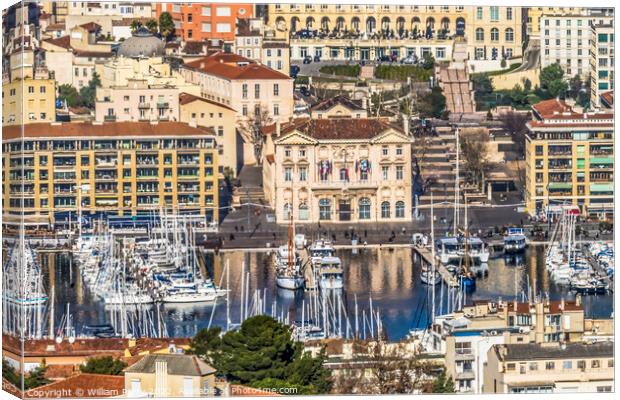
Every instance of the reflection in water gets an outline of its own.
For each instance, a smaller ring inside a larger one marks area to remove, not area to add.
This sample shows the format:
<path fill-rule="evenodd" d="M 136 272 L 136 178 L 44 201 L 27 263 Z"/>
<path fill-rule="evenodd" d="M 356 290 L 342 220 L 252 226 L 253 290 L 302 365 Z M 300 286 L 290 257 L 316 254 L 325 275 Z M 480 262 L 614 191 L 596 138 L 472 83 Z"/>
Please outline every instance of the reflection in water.
<path fill-rule="evenodd" d="M 429 320 L 431 302 L 428 287 L 420 282 L 420 266 L 410 247 L 395 249 L 364 249 L 355 254 L 350 250 L 339 250 L 337 255 L 341 257 L 345 271 L 345 289 L 342 294 L 350 319 L 354 318 L 354 304 L 356 296 L 360 310 L 367 309 L 371 296 L 374 309 L 380 311 L 384 328 L 392 340 L 402 338 L 412 329 L 426 325 Z M 290 322 L 301 319 L 302 300 L 307 302 L 311 294 L 301 291 L 293 292 L 276 288 L 272 256 L 267 253 L 236 252 L 209 256 L 207 269 L 217 283 L 226 288 L 225 266 L 230 265 L 230 314 L 232 323 L 240 323 L 243 273 L 249 276 L 249 292 L 251 297 L 257 289 L 267 305 L 267 312 L 289 317 Z M 572 299 L 574 295 L 554 285 L 549 279 L 544 266 L 544 248 L 539 247 L 528 250 L 521 258 L 498 258 L 489 260 L 489 275 L 478 280 L 476 291 L 467 295 L 467 299 L 501 299 L 508 300 L 527 292 L 528 281 L 532 288 L 532 293 L 547 294 L 553 299 L 565 298 Z M 45 286 L 49 287 L 50 281 L 54 282 L 56 301 L 55 313 L 57 322 L 62 316 L 66 303 L 71 303 L 71 308 L 78 333 L 82 324 L 104 323 L 110 318 L 103 305 L 82 288 L 81 278 L 76 267 L 71 265 L 67 254 L 54 253 L 42 255 Z M 170 336 L 192 336 L 208 325 L 211 318 L 213 325 L 226 326 L 226 302 L 221 298 L 215 306 L 207 304 L 195 306 L 191 304 L 165 305 L 161 308 Z M 585 296 L 583 302 L 588 316 L 609 317 L 613 307 L 613 295 Z M 448 295 L 436 286 L 436 309 L 446 311 Z M 440 297 L 444 303 L 439 304 Z"/>

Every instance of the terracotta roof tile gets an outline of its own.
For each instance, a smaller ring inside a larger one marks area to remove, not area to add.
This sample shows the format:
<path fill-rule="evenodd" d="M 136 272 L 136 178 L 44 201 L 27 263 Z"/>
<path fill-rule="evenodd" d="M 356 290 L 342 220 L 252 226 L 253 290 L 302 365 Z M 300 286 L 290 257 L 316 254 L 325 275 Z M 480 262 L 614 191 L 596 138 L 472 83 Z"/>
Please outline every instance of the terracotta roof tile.
<path fill-rule="evenodd" d="M 601 97 L 606 104 L 610 107 L 613 107 L 614 99 L 614 91 L 612 90 L 613 91 L 608 91 L 601 94 Z"/>
<path fill-rule="evenodd" d="M 185 63 L 184 68 L 203 72 L 210 75 L 214 75 L 228 80 L 243 79 L 292 79 L 289 76 L 274 70 L 247 58 L 231 53 L 218 52 L 214 54 L 186 64 Z"/>
<path fill-rule="evenodd" d="M 313 106 L 310 110 L 323 111 L 328 110 L 339 104 L 343 106 L 352 110 L 366 110 L 356 101 L 352 100 L 347 97 L 343 95 L 338 95 L 331 98 L 325 100 Z"/>
<path fill-rule="evenodd" d="M 102 26 L 96 23 L 92 22 L 89 22 L 78 26 L 82 28 L 83 28 L 89 32 L 98 31 Z"/>
<path fill-rule="evenodd" d="M 124 376 L 118 376 L 98 374 L 88 374 L 82 373 L 60 381 L 55 382 L 29 390 L 24 393 L 24 398 L 94 398 L 118 396 L 122 396 L 125 386 L 125 380 Z"/>
<path fill-rule="evenodd" d="M 533 110 L 537 113 L 543 117 L 549 116 L 555 113 L 571 112 L 572 111 L 568 105 L 562 100 L 554 98 L 555 99 L 545 100 L 540 102 L 532 105 Z"/>
<path fill-rule="evenodd" d="M 58 38 L 49 39 L 45 39 L 44 42 L 47 42 L 53 45 L 67 49 L 70 49 L 70 35 L 66 35 Z"/>
<path fill-rule="evenodd" d="M 188 123 L 174 122 L 160 122 L 156 124 L 152 124 L 149 122 L 106 122 L 99 124 L 95 124 L 87 122 L 79 123 L 64 123 L 60 124 L 40 123 L 28 124 L 24 126 L 23 133 L 24 137 L 116 137 L 139 136 L 183 136 L 214 135 L 213 128 L 199 127 L 191 127 Z M 21 137 L 22 133 L 22 127 L 18 125 L 3 127 L 3 140 L 15 139 Z"/>
<path fill-rule="evenodd" d="M 201 97 L 186 93 L 182 92 L 184 93 L 180 93 L 179 98 L 179 104 L 181 105 L 185 105 L 191 103 L 195 101 L 202 101 L 206 103 L 212 104 L 229 110 L 234 111 L 234 109 L 220 103 Z"/>
<path fill-rule="evenodd" d="M 319 140 L 371 139 L 389 129 L 393 129 L 402 133 L 400 128 L 391 125 L 383 119 L 375 118 L 355 118 L 353 119 L 344 118 L 340 119 L 300 119 L 296 120 L 291 124 L 287 124 L 281 128 L 281 134 L 287 134 L 295 131 L 299 131 L 304 134 Z M 275 132 L 275 128 L 273 124 L 266 133 L 271 133 Z"/>
<path fill-rule="evenodd" d="M 184 54 L 193 55 L 197 55 L 202 54 L 204 53 L 204 49 L 205 43 L 200 41 L 186 41 L 182 51 Z"/>

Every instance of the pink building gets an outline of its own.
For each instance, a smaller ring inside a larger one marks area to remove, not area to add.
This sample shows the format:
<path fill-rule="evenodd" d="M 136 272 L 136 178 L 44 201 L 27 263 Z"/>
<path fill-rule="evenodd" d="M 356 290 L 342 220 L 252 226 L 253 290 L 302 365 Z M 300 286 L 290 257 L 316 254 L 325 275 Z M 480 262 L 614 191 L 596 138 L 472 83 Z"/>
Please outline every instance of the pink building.
<path fill-rule="evenodd" d="M 288 121 L 293 115 L 293 79 L 287 75 L 283 74 L 253 60 L 231 53 L 219 52 L 210 56 L 185 64 L 181 69 L 181 73 L 187 82 L 201 85 L 201 96 L 235 109 L 239 118 L 243 120 L 250 118 L 261 110 L 266 110 L 273 121 Z"/>
<path fill-rule="evenodd" d="M 101 88 L 97 89 L 95 108 L 95 117 L 96 121 L 169 121 L 179 121 L 179 89 L 167 87 L 148 85 L 144 80 L 131 79 L 126 87 L 114 88 Z"/>

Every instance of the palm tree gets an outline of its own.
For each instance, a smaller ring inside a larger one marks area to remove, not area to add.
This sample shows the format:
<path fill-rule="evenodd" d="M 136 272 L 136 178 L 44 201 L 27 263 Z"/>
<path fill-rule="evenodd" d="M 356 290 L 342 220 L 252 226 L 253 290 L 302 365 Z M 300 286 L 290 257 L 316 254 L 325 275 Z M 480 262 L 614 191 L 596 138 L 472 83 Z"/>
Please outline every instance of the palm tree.
<path fill-rule="evenodd" d="M 145 25 L 149 30 L 152 34 L 154 34 L 158 32 L 158 23 L 155 19 L 151 19 L 147 21 Z"/>
<path fill-rule="evenodd" d="M 159 19 L 159 29 L 160 33 L 165 40 L 174 32 L 174 22 L 170 13 L 166 12 L 161 12 Z"/>
<path fill-rule="evenodd" d="M 133 20 L 130 25 L 130 28 L 133 34 L 134 33 L 142 26 L 142 23 L 138 20 Z"/>

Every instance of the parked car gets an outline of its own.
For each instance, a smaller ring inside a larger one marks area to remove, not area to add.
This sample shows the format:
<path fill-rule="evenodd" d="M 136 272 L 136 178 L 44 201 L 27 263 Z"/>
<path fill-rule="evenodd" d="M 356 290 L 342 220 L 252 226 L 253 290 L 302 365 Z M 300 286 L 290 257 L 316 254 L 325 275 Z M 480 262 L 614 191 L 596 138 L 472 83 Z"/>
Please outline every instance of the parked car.
<path fill-rule="evenodd" d="M 388 55 L 383 55 L 384 56 L 380 56 L 378 59 L 379 62 L 391 62 L 391 57 Z"/>
<path fill-rule="evenodd" d="M 303 64 L 310 64 L 312 62 L 312 58 L 310 56 L 306 56 L 303 60 Z"/>
<path fill-rule="evenodd" d="M 413 56 L 409 56 L 405 58 L 400 62 L 403 64 L 407 64 L 412 65 L 417 63 L 417 57 Z"/>
<path fill-rule="evenodd" d="M 300 67 L 297 65 L 291 65 L 290 67 L 290 71 L 289 75 L 293 78 L 296 78 L 300 70 Z"/>
<path fill-rule="evenodd" d="M 301 86 L 299 90 L 301 94 L 305 96 L 309 96 L 310 94 L 310 92 L 306 86 Z"/>
<path fill-rule="evenodd" d="M 319 55 L 315 55 L 314 58 L 314 62 L 319 62 L 321 61 L 321 57 Z"/>

